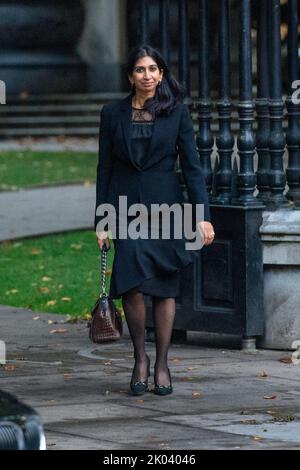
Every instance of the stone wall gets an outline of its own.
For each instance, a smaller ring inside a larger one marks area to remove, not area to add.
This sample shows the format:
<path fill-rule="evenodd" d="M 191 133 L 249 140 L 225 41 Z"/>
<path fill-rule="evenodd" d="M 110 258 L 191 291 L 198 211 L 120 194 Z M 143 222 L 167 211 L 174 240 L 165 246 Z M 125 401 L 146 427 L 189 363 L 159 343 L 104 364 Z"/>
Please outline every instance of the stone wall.
<path fill-rule="evenodd" d="M 282 209 L 274 212 L 265 211 L 263 215 L 263 223 L 260 230 L 263 246 L 264 284 L 264 300 L 265 332 L 263 338 L 258 342 L 260 347 L 276 349 L 294 349 L 293 343 L 300 340 L 300 210 L 286 210 Z"/>

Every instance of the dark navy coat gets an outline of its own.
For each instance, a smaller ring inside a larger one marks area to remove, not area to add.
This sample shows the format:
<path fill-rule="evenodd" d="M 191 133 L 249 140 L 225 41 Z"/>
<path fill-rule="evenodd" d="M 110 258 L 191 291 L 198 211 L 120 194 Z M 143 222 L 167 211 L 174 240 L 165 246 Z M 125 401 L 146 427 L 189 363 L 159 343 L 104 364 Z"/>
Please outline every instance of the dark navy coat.
<path fill-rule="evenodd" d="M 135 161 L 131 151 L 132 103 L 132 96 L 130 95 L 121 101 L 102 107 L 99 140 L 99 160 L 97 170 L 96 193 L 96 208 L 103 203 L 109 203 L 118 208 L 119 195 L 127 195 L 127 206 L 136 203 L 143 203 L 150 211 L 152 203 L 163 204 L 184 203 L 184 198 L 175 169 L 175 165 L 178 155 L 189 198 L 191 204 L 204 204 L 204 220 L 210 221 L 210 214 L 206 187 L 196 146 L 192 121 L 187 106 L 183 104 L 178 104 L 174 111 L 168 116 L 156 117 L 153 127 L 153 132 L 146 159 L 141 168 Z M 145 279 L 155 275 L 160 268 L 171 273 L 192 261 L 193 256 L 183 253 L 182 246 L 167 244 L 168 240 L 162 240 L 160 246 L 157 240 L 115 240 L 115 253 L 110 294 L 114 298 Z M 95 214 L 95 228 L 101 217 Z"/>

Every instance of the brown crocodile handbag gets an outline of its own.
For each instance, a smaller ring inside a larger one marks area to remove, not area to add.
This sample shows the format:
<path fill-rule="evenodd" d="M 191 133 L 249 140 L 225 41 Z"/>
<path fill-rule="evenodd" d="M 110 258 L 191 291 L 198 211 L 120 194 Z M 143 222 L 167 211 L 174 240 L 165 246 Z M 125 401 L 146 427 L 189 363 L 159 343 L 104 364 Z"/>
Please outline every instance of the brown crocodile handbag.
<path fill-rule="evenodd" d="M 89 324 L 89 336 L 90 340 L 96 343 L 107 343 L 115 341 L 121 338 L 123 330 L 122 318 L 120 313 L 112 300 L 106 292 L 105 281 L 105 277 L 107 261 L 107 248 L 104 243 L 101 252 L 101 281 L 102 291 L 92 310 L 92 318 Z"/>

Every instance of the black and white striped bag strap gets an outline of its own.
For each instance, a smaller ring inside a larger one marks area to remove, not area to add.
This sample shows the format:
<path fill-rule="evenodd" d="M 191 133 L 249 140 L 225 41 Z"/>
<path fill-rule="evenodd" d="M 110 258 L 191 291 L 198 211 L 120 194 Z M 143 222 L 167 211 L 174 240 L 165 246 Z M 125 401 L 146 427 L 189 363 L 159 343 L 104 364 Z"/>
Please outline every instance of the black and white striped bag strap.
<path fill-rule="evenodd" d="M 107 261 L 107 252 L 108 250 L 105 244 L 106 243 L 104 243 L 101 250 L 101 290 L 100 297 L 107 296 L 106 287 L 106 279 Z"/>

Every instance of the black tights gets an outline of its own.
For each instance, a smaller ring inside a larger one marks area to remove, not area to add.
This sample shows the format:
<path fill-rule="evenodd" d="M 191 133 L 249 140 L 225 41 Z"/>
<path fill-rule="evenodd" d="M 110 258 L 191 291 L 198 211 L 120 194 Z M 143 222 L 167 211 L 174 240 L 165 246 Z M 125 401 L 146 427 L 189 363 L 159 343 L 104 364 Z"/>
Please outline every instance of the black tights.
<path fill-rule="evenodd" d="M 133 289 L 122 295 L 122 303 L 128 327 L 133 344 L 134 350 L 135 364 L 134 375 L 132 378 L 133 382 L 147 379 L 147 367 L 145 345 L 145 331 L 146 309 L 144 299 L 144 294 Z M 155 329 L 156 347 L 156 360 L 154 369 L 155 379 L 159 385 L 169 385 L 170 381 L 168 373 L 167 356 L 171 338 L 175 314 L 175 298 L 169 298 L 153 297 L 153 320 Z"/>

